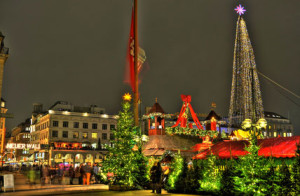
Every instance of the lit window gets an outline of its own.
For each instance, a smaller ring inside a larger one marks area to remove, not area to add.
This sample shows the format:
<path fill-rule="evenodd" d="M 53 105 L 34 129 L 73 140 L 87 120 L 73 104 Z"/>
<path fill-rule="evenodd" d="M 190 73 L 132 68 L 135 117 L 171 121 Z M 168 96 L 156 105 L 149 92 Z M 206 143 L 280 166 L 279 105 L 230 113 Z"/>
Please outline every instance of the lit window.
<path fill-rule="evenodd" d="M 87 139 L 88 137 L 88 133 L 86 132 L 85 131 L 82 135 L 83 140 L 84 139 Z"/>
<path fill-rule="evenodd" d="M 97 139 L 97 133 L 92 133 L 92 137 L 93 139 Z"/>
<path fill-rule="evenodd" d="M 274 132 L 274 137 L 278 136 L 277 135 L 277 132 Z"/>
<path fill-rule="evenodd" d="M 283 136 L 286 137 L 286 133 L 284 131 Z"/>
<path fill-rule="evenodd" d="M 73 138 L 75 138 L 75 139 L 79 137 L 79 133 L 77 132 L 73 132 Z"/>

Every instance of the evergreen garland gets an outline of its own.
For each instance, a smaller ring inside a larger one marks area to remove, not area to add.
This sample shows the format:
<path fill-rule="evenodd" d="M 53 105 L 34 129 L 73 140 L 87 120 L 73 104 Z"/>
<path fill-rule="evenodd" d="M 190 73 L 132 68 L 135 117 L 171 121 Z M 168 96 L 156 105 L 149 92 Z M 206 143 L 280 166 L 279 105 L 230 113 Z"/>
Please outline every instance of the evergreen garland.
<path fill-rule="evenodd" d="M 202 130 L 193 128 L 183 127 L 167 127 L 165 130 L 167 134 L 171 135 L 175 134 L 180 135 L 187 135 L 203 137 L 207 136 L 207 135 L 213 138 L 217 137 L 218 133 L 217 131 L 209 130 Z"/>

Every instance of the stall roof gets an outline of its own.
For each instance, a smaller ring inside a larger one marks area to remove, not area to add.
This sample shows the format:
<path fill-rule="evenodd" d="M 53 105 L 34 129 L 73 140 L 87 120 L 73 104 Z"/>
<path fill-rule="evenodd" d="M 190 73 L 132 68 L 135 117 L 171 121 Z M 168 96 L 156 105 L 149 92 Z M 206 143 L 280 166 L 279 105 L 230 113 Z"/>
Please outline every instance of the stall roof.
<path fill-rule="evenodd" d="M 259 156 L 269 157 L 271 156 L 277 158 L 290 158 L 295 157 L 295 152 L 297 148 L 296 145 L 300 143 L 300 136 L 294 136 L 292 137 L 282 137 L 263 139 L 258 139 L 258 145 L 260 145 L 260 149 L 258 153 Z M 205 150 L 194 157 L 194 159 L 205 159 L 207 155 L 211 153 L 217 156 L 222 159 L 237 158 L 240 156 L 245 156 L 248 152 L 244 150 L 245 146 L 250 142 L 243 140 L 241 141 L 223 141 L 218 143 L 214 145 L 209 149 Z"/>

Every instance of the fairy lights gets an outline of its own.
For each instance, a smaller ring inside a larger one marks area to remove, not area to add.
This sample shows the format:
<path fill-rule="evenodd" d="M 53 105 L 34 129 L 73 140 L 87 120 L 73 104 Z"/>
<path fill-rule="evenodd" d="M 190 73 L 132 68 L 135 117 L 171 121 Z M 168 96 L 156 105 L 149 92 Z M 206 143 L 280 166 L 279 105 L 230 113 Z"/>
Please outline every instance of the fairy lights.
<path fill-rule="evenodd" d="M 249 36 L 247 30 L 246 24 L 242 16 L 238 17 L 236 29 L 236 35 L 234 52 L 233 71 L 230 106 L 229 113 L 229 125 L 240 126 L 242 122 L 246 119 L 250 119 L 254 122 L 257 122 L 259 119 L 264 117 L 263 112 L 264 111 L 263 107 L 262 100 L 258 75 L 256 70 L 256 66 L 254 53 Z M 241 15 L 245 11 L 243 7 L 240 4 L 235 10 Z"/>

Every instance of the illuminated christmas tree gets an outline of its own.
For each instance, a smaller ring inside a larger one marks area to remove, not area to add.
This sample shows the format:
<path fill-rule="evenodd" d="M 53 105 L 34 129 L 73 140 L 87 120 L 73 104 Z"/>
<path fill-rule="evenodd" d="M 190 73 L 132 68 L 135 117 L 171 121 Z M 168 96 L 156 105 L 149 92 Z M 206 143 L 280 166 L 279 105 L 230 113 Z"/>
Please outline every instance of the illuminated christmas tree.
<path fill-rule="evenodd" d="M 233 72 L 231 94 L 230 106 L 229 113 L 229 126 L 240 127 L 241 123 L 246 119 L 250 119 L 254 122 L 257 122 L 259 119 L 264 117 L 262 100 L 258 75 L 256 69 L 255 57 L 251 43 L 248 33 L 245 21 L 242 16 L 246 10 L 240 5 L 235 9 L 239 15 L 236 28 L 236 35 L 234 51 Z"/>
<path fill-rule="evenodd" d="M 114 138 L 112 142 L 112 147 L 108 147 L 108 153 L 103 164 L 103 168 L 110 178 L 112 185 L 124 185 L 125 189 L 140 188 L 144 187 L 148 180 L 146 176 L 147 172 L 146 168 L 147 160 L 144 156 L 141 151 L 141 147 L 138 143 L 137 138 L 140 138 L 138 132 L 138 127 L 134 127 L 134 120 L 130 102 L 131 98 L 131 94 L 125 94 L 123 97 L 124 101 L 122 102 L 123 111 L 119 112 L 119 117 L 116 130 L 113 130 Z"/>

